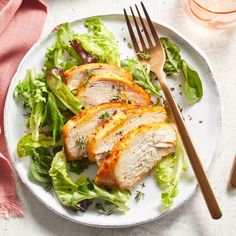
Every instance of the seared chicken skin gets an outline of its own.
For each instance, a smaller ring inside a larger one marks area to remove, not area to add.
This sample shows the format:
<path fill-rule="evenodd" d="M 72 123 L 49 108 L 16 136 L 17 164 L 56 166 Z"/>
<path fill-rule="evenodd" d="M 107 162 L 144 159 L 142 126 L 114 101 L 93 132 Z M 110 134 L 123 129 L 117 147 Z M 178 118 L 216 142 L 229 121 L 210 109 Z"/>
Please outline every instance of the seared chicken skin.
<path fill-rule="evenodd" d="M 109 186 L 116 186 L 121 189 L 128 189 L 131 187 L 147 174 L 156 164 L 162 157 L 167 155 L 175 151 L 176 143 L 177 139 L 176 132 L 173 127 L 165 123 L 153 123 L 149 125 L 143 125 L 136 128 L 131 131 L 120 140 L 113 148 L 107 159 L 102 162 L 97 173 L 96 180 L 96 184 L 100 185 Z"/>
<path fill-rule="evenodd" d="M 89 159 L 94 162 L 95 161 L 99 165 L 106 157 L 112 149 L 115 144 L 130 131 L 136 128 L 141 125 L 148 124 L 154 122 L 161 122 L 166 120 L 167 116 L 166 112 L 163 107 L 157 106 L 152 107 L 141 107 L 137 109 L 132 109 L 125 111 L 121 111 L 111 117 L 107 122 L 102 125 L 98 126 L 94 133 L 89 137 L 87 147 L 87 151 Z"/>
<path fill-rule="evenodd" d="M 103 73 L 91 76 L 85 84 L 81 84 L 78 90 L 77 98 L 81 101 L 86 108 L 89 107 L 94 106 L 105 103 L 114 102 L 125 103 L 143 106 L 147 106 L 151 103 L 150 97 L 142 88 L 126 78 L 110 72 Z"/>
<path fill-rule="evenodd" d="M 75 66 L 64 72 L 64 81 L 67 86 L 71 91 L 73 90 L 77 90 L 81 84 L 82 83 L 89 77 L 93 75 L 102 73 L 111 72 L 125 78 L 129 80 L 132 80 L 132 76 L 126 71 L 118 67 L 111 65 L 103 63 L 92 63 L 83 65 L 77 66 Z"/>
<path fill-rule="evenodd" d="M 82 159 L 87 156 L 86 148 L 87 144 L 87 140 L 89 136 L 91 136 L 98 125 L 104 122 L 111 117 L 114 113 L 118 111 L 130 109 L 134 109 L 135 106 L 128 104 L 112 103 L 104 104 L 86 109 L 81 112 L 68 121 L 64 126 L 62 130 L 66 155 L 69 160 L 73 160 Z"/>

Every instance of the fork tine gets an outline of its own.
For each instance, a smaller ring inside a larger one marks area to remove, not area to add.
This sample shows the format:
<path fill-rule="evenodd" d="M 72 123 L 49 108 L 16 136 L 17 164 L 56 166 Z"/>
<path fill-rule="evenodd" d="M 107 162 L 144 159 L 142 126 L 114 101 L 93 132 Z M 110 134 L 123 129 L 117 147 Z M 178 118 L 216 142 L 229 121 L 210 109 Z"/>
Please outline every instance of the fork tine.
<path fill-rule="evenodd" d="M 135 5 L 136 9 L 139 16 L 139 18 L 141 23 L 146 37 L 149 45 L 149 47 L 153 47 L 153 44 L 149 35 L 146 27 L 144 23 L 140 13 L 136 4 Z"/>
<path fill-rule="evenodd" d="M 132 9 L 132 7 L 130 7 L 131 12 L 132 14 L 136 29 L 138 33 L 138 34 L 142 47 L 143 52 L 146 48 L 146 46 L 140 30 L 137 22 L 136 18 Z"/>
<path fill-rule="evenodd" d="M 124 8 L 124 13 L 126 22 L 131 38 L 135 52 L 137 53 L 141 50 L 140 49 L 137 42 L 132 28 L 127 14 L 125 9 Z"/>
<path fill-rule="evenodd" d="M 154 38 L 156 43 L 159 44 L 160 42 L 159 36 L 158 35 L 150 18 L 148 13 L 147 12 L 145 7 L 143 3 L 141 1 L 141 5 L 143 9 L 145 15 L 150 29 L 152 33 L 153 37 Z"/>

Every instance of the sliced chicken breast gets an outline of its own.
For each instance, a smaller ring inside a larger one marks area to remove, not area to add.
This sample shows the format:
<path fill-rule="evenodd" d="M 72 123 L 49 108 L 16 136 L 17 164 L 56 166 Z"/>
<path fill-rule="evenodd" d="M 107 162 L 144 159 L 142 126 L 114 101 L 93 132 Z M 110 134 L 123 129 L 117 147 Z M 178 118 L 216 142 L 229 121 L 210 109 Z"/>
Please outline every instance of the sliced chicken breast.
<path fill-rule="evenodd" d="M 67 86 L 71 91 L 73 90 L 77 90 L 81 83 L 83 83 L 86 79 L 92 75 L 98 74 L 100 73 L 111 72 L 120 76 L 124 77 L 129 80 L 132 80 L 132 76 L 126 71 L 118 67 L 111 65 L 103 63 L 89 63 L 91 64 L 87 64 L 79 66 L 75 66 L 64 72 L 64 81 Z"/>
<path fill-rule="evenodd" d="M 108 158 L 102 162 L 97 173 L 96 180 L 96 184 L 100 185 L 109 186 L 116 186 L 121 189 L 128 189 L 138 182 L 141 179 L 154 167 L 161 158 L 175 151 L 176 143 L 177 139 L 176 132 L 173 127 L 165 123 L 151 123 L 153 124 L 140 126 L 130 132 L 121 139 L 114 147 Z"/>
<path fill-rule="evenodd" d="M 95 75 L 89 78 L 86 84 L 81 85 L 78 89 L 78 93 L 77 98 L 82 101 L 85 107 L 95 106 L 100 104 L 112 102 L 126 103 L 131 104 L 143 106 L 149 105 L 151 101 L 149 96 L 142 88 L 126 78 L 113 73 L 103 73 Z"/>
<path fill-rule="evenodd" d="M 63 127 L 62 132 L 64 140 L 64 144 L 67 157 L 69 160 L 73 160 L 82 159 L 88 155 L 86 150 L 88 137 L 93 134 L 94 131 L 97 126 L 102 123 L 109 119 L 114 113 L 118 111 L 130 109 L 134 109 L 135 105 L 126 104 L 113 103 L 109 104 L 104 104 L 86 109 L 81 112 L 68 121 Z"/>
<path fill-rule="evenodd" d="M 141 125 L 148 124 L 155 122 L 161 122 L 166 120 L 167 116 L 166 112 L 163 107 L 157 106 L 151 107 L 141 107 L 137 109 L 132 109 L 125 111 L 118 112 L 118 113 L 111 117 L 111 119 L 101 126 L 98 126 L 94 133 L 89 137 L 87 146 L 87 150 L 88 156 L 91 161 L 95 161 L 99 165 L 107 156 L 112 149 L 115 144 L 130 131 L 136 128 Z"/>

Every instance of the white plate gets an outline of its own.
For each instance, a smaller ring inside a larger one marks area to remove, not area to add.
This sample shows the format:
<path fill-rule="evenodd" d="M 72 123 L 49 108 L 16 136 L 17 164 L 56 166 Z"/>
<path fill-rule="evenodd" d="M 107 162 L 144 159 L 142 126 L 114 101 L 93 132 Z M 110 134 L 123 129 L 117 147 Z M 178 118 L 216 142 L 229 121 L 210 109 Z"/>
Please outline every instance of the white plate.
<path fill-rule="evenodd" d="M 26 55 L 22 61 L 13 79 L 9 89 L 4 112 L 4 122 L 5 133 L 9 151 L 16 170 L 22 181 L 35 196 L 46 206 L 58 214 L 68 219 L 82 224 L 100 227 L 126 227 L 147 222 L 159 218 L 169 212 L 162 209 L 160 199 L 161 190 L 155 184 L 154 179 L 151 175 L 141 182 L 145 182 L 146 187 L 142 189 L 139 183 L 133 191 L 133 195 L 128 203 L 131 210 L 125 214 L 116 213 L 109 216 L 100 215 L 92 208 L 85 213 L 76 213 L 63 207 L 59 202 L 54 193 L 47 192 L 40 186 L 30 181 L 28 177 L 29 169 L 29 158 L 19 160 L 16 153 L 16 147 L 19 140 L 24 134 L 24 119 L 23 115 L 24 111 L 20 105 L 13 99 L 13 95 L 14 89 L 20 79 L 24 77 L 26 69 L 34 67 L 39 71 L 42 66 L 46 49 L 55 41 L 55 33 L 50 33 L 47 37 L 41 40 L 34 45 Z M 205 169 L 208 169 L 215 154 L 219 141 L 221 126 L 221 109 L 218 89 L 207 60 L 199 50 L 183 37 L 172 29 L 160 23 L 156 23 L 159 34 L 169 37 L 177 43 L 181 48 L 181 54 L 199 73 L 203 83 L 204 95 L 203 99 L 198 103 L 192 106 L 188 104 L 184 95 L 178 95 L 183 90 L 179 86 L 184 79 L 169 79 L 170 86 L 176 88 L 173 92 L 178 102 L 183 109 L 183 113 L 188 127 Z M 130 41 L 123 15 L 108 15 L 106 16 L 100 16 L 109 29 L 113 31 L 118 41 L 122 58 L 132 57 L 133 53 L 126 45 Z M 188 173 L 184 174 L 180 186 L 180 192 L 174 203 L 173 210 L 182 205 L 194 192 L 197 186 L 190 167 Z M 73 30 L 81 33 L 86 31 L 83 25 L 84 19 L 71 22 Z M 137 203 L 134 199 L 136 189 L 145 192 L 144 199 Z"/>

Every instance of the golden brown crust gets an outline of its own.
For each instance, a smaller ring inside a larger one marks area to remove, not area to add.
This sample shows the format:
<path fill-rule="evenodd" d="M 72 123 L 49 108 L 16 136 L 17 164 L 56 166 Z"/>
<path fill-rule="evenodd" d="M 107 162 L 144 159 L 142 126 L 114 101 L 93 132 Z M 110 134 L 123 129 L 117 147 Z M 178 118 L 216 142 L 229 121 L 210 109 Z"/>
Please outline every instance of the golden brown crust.
<path fill-rule="evenodd" d="M 133 117 L 139 115 L 141 115 L 147 112 L 156 112 L 163 113 L 167 114 L 164 108 L 160 106 L 154 106 L 152 107 L 136 107 L 133 109 L 125 110 L 118 113 L 112 117 L 105 123 L 102 123 L 104 124 L 98 126 L 93 134 L 89 137 L 87 147 L 87 151 L 89 159 L 94 162 L 96 161 L 96 156 L 97 144 L 99 140 L 107 138 L 113 131 L 123 126 L 124 122 Z"/>
<path fill-rule="evenodd" d="M 96 184 L 100 185 L 111 186 L 115 186 L 121 189 L 127 189 L 134 185 L 136 183 L 143 177 L 147 174 L 146 173 L 142 173 L 133 180 L 133 182 L 128 185 L 127 183 L 123 184 L 118 181 L 115 175 L 115 169 L 122 155 L 123 151 L 127 149 L 129 146 L 131 142 L 134 137 L 141 134 L 145 134 L 147 132 L 151 129 L 155 129 L 157 130 L 162 127 L 167 126 L 171 127 L 173 130 L 174 128 L 170 126 L 165 122 L 155 122 L 148 125 L 142 125 L 134 129 L 124 136 L 121 140 L 116 143 L 107 159 L 102 162 L 98 170 L 97 175 L 95 180 Z M 173 146 L 177 144 L 175 143 L 174 142 Z"/>
<path fill-rule="evenodd" d="M 116 66 L 107 64 L 105 63 L 91 63 L 82 65 L 78 66 L 75 66 L 69 69 L 64 72 L 64 76 L 65 84 L 68 85 L 74 78 L 72 77 L 76 74 L 81 74 L 81 75 L 85 74 L 87 70 L 97 71 L 95 72 L 97 73 L 101 73 L 98 71 L 106 70 L 107 72 L 111 72 L 115 73 L 120 76 L 124 77 L 129 80 L 132 80 L 132 77 L 130 73 L 129 73 L 125 70 Z"/>
<path fill-rule="evenodd" d="M 88 88 L 95 82 L 101 81 L 105 81 L 114 82 L 114 84 L 119 84 L 123 86 L 124 87 L 124 91 L 129 90 L 131 90 L 135 92 L 139 95 L 139 97 L 143 99 L 143 101 L 141 102 L 136 102 L 132 104 L 143 106 L 147 106 L 150 105 L 151 101 L 150 96 L 139 86 L 133 82 L 124 77 L 122 77 L 116 74 L 109 72 L 106 73 L 103 73 L 95 75 L 90 77 L 87 84 L 85 85 L 81 84 L 78 89 L 78 93 L 77 98 L 79 99 L 82 97 L 86 90 Z M 127 96 L 127 99 L 124 99 L 123 103 L 128 103 L 129 99 L 130 100 Z M 110 102 L 112 101 L 108 101 L 106 102 Z"/>
<path fill-rule="evenodd" d="M 70 119 L 64 126 L 62 130 L 63 140 L 64 138 L 65 149 L 66 155 L 68 160 L 75 160 L 79 159 L 79 157 L 75 157 L 70 150 L 70 149 L 67 144 L 68 143 L 69 135 L 70 131 L 76 126 L 82 126 L 84 122 L 86 122 L 88 121 L 95 116 L 96 116 L 96 114 L 106 110 L 110 108 L 119 109 L 117 108 L 124 109 L 131 109 L 135 107 L 135 106 L 130 104 L 112 103 L 106 103 L 100 105 L 88 108 L 82 111 Z"/>

